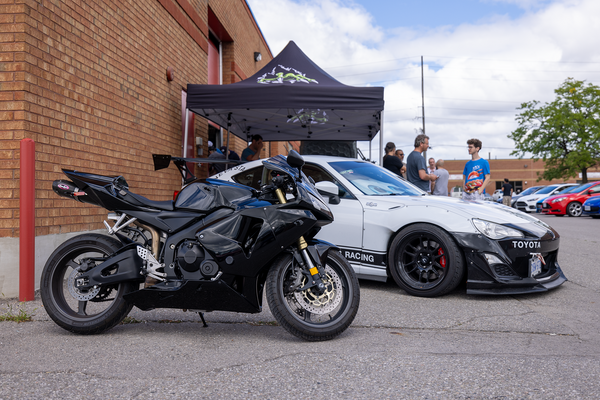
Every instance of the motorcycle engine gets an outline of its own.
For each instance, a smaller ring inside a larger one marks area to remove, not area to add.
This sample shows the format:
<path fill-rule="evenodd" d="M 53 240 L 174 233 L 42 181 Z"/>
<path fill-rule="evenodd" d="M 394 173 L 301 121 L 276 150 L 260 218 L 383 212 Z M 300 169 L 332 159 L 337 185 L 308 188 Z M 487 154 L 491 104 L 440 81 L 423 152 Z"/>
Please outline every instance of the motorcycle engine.
<path fill-rule="evenodd" d="M 219 268 L 218 264 L 212 260 L 210 256 L 206 259 L 205 251 L 198 241 L 186 240 L 177 249 L 176 257 L 177 265 L 182 269 L 190 273 L 199 271 L 206 278 L 211 278 L 217 275 Z"/>
<path fill-rule="evenodd" d="M 185 240 L 177 249 L 176 258 L 178 266 L 182 269 L 189 272 L 195 272 L 199 270 L 201 264 L 205 257 L 205 253 L 203 249 L 198 242 L 189 240 Z"/>

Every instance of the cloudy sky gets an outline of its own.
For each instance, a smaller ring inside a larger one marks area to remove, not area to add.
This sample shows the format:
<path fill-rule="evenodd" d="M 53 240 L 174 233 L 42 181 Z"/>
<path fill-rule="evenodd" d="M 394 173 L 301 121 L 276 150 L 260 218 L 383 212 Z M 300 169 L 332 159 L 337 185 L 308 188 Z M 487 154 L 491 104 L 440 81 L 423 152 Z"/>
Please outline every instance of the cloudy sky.
<path fill-rule="evenodd" d="M 315 62 L 342 83 L 357 86 L 385 86 L 384 142 L 391 141 L 407 152 L 411 151 L 418 128 L 422 127 L 421 86 L 421 55 L 424 63 L 425 126 L 432 148 L 427 154 L 438 159 L 467 159 L 466 139 L 477 137 L 483 141 L 482 157 L 508 158 L 515 145 L 507 136 L 516 127 L 515 116 L 521 103 L 532 100 L 547 102 L 554 100 L 554 91 L 568 76 L 600 86 L 600 0 L 283 0 L 247 0 L 274 55 L 278 54 L 291 39 Z M 374 159 L 380 147 L 377 136 L 372 144 Z M 369 147 L 367 142 L 358 144 L 366 155 Z"/>

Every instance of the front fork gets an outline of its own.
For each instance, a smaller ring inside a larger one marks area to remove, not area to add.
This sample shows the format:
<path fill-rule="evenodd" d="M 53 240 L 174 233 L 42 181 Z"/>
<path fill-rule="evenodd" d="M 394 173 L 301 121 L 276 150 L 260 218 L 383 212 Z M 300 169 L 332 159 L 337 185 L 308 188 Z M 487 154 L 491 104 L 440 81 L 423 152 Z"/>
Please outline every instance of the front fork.
<path fill-rule="evenodd" d="M 324 293 L 326 287 L 325 286 L 322 280 L 318 268 L 314 264 L 308 253 L 307 248 L 308 246 L 303 236 L 298 239 L 298 250 L 301 255 L 302 260 L 298 260 L 304 270 L 308 270 L 312 278 L 312 282 L 303 289 L 307 289 L 309 287 L 314 287 L 320 294 Z M 278 187 L 275 191 L 276 196 L 281 204 L 285 204 L 287 203 L 284 192 Z"/>

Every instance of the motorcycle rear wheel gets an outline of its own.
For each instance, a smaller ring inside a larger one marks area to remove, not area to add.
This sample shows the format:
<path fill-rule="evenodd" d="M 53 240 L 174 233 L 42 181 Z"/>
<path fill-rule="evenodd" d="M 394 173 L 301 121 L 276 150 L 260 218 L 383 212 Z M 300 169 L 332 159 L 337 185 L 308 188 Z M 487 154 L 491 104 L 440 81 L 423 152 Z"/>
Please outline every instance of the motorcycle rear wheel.
<path fill-rule="evenodd" d="M 103 286 L 85 291 L 80 290 L 74 286 L 74 282 L 78 275 L 81 267 L 87 258 L 92 257 L 105 258 L 116 251 L 122 246 L 119 241 L 108 236 L 96 234 L 84 234 L 75 237 L 65 242 L 56 249 L 49 258 L 42 273 L 40 291 L 43 304 L 46 311 L 56 324 L 69 331 L 80 334 L 97 334 L 112 328 L 124 319 L 130 311 L 133 305 L 123 299 L 123 295 L 138 288 L 140 284 L 128 282 Z M 97 265 L 102 261 L 95 261 Z"/>
<path fill-rule="evenodd" d="M 274 263 L 268 274 L 266 282 L 266 296 L 271 311 L 278 323 L 293 335 L 308 341 L 323 341 L 332 339 L 339 335 L 347 329 L 354 319 L 358 310 L 360 295 L 358 280 L 354 271 L 348 261 L 340 255 L 338 251 L 332 250 L 328 254 L 323 281 L 327 289 L 323 295 L 317 295 L 310 289 L 299 292 L 288 290 L 295 280 L 295 274 L 300 274 L 299 268 L 290 255 L 283 256 Z M 304 276 L 301 287 L 308 282 Z"/>

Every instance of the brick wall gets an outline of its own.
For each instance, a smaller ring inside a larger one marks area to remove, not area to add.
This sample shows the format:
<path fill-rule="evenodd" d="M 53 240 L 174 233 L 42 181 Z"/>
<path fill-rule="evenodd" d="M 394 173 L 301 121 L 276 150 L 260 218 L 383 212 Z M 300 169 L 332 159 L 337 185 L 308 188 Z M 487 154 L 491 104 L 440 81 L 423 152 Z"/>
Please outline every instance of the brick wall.
<path fill-rule="evenodd" d="M 533 186 L 545 185 L 564 182 L 562 179 L 550 181 L 545 180 L 537 181 L 538 173 L 541 175 L 545 168 L 545 162 L 542 160 L 533 161 L 532 159 L 493 159 L 489 160 L 490 166 L 490 174 L 491 182 L 486 190 L 487 192 L 492 193 L 496 187 L 496 182 L 503 182 L 504 178 L 508 178 L 511 181 L 523 181 L 523 189 Z M 444 168 L 448 170 L 450 175 L 462 175 L 467 159 L 463 160 L 445 160 Z M 462 179 L 460 180 L 449 180 L 449 188 L 462 185 Z M 580 178 L 572 178 L 566 181 L 572 183 L 580 182 Z M 600 172 L 600 168 L 592 168 L 587 172 Z M 588 178 L 588 180 L 599 180 L 595 178 Z"/>
<path fill-rule="evenodd" d="M 212 9 L 233 40 L 228 46 L 228 63 L 224 63 L 224 76 L 249 77 L 272 58 L 244 0 L 0 0 L 0 237 L 18 237 L 19 177 L 19 140 L 31 137 L 36 143 L 36 236 L 99 229 L 106 214 L 106 210 L 57 197 L 51 190 L 51 181 L 64 177 L 61 168 L 111 175 L 124 175 L 134 192 L 156 200 L 169 199 L 182 182 L 175 168 L 154 172 L 151 153 L 181 155 L 181 91 L 189 83 L 207 83 L 207 62 L 208 8 Z M 196 117 L 196 135 L 207 137 L 206 120 Z M 231 147 L 240 152 L 245 146 L 244 140 L 233 138 Z M 166 78 L 167 66 L 175 69 L 175 79 L 169 83 Z M 264 58 L 259 64 L 253 61 L 253 51 L 260 51 Z M 199 169 L 200 177 L 207 172 Z"/>

